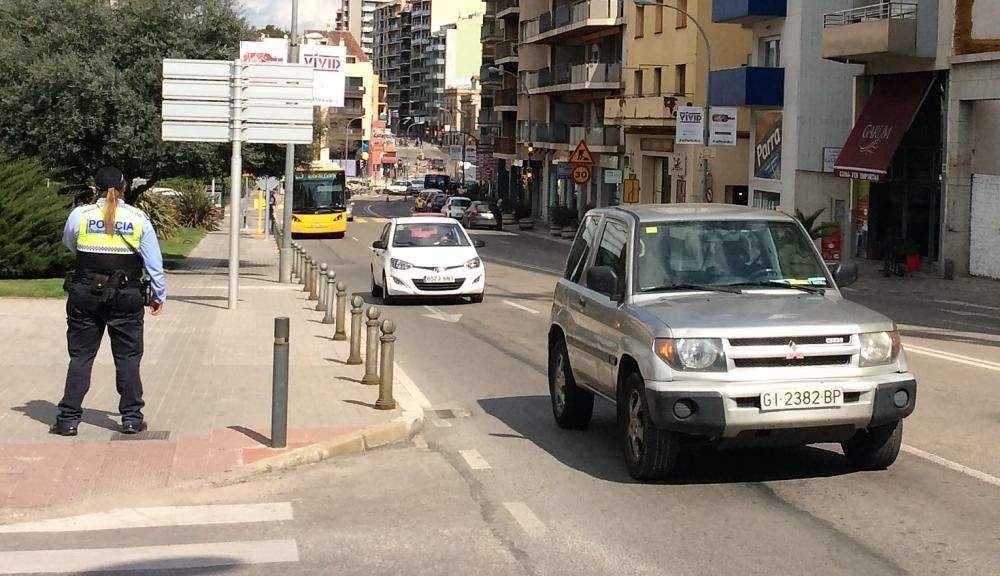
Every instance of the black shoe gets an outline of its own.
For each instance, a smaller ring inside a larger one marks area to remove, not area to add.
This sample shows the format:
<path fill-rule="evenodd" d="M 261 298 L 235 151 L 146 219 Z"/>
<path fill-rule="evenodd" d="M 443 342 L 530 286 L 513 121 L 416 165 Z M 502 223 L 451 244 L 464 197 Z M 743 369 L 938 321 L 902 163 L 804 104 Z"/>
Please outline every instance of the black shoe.
<path fill-rule="evenodd" d="M 51 426 L 49 430 L 50 434 L 58 435 L 66 437 L 78 436 L 78 428 L 76 424 L 58 422 Z"/>
<path fill-rule="evenodd" d="M 135 422 L 123 423 L 121 429 L 121 433 L 128 435 L 133 435 L 146 430 L 147 426 L 145 422 L 141 421 Z"/>

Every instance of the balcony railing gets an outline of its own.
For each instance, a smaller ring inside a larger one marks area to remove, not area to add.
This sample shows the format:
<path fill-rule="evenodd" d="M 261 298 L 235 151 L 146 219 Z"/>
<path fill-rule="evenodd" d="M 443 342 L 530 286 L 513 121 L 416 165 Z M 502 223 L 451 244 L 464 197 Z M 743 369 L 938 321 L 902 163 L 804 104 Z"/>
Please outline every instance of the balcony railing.
<path fill-rule="evenodd" d="M 499 0 L 496 4 L 496 13 L 498 17 L 507 16 L 509 12 L 510 14 L 519 12 L 519 0 Z"/>
<path fill-rule="evenodd" d="M 918 7 L 917 2 L 903 2 L 893 1 L 843 10 L 824 15 L 824 28 L 834 27 L 873 21 L 901 19 L 916 19 Z"/>
<path fill-rule="evenodd" d="M 591 20 L 615 20 L 623 16 L 623 4 L 621 0 L 582 0 L 575 3 L 557 7 L 555 11 L 547 12 L 533 19 L 528 20 L 521 23 L 521 38 L 526 42 L 536 41 L 538 36 L 551 32 L 556 32 L 550 36 L 556 38 L 562 29 L 586 23 Z"/>
<path fill-rule="evenodd" d="M 621 83 L 621 65 L 617 63 L 593 63 L 565 64 L 559 64 L 551 68 L 542 69 L 539 73 L 538 88 L 565 85 L 569 88 L 577 86 L 598 83 Z"/>
<path fill-rule="evenodd" d="M 516 145 L 514 138 L 501 136 L 494 137 L 494 154 L 512 155 L 516 154 Z"/>
<path fill-rule="evenodd" d="M 524 142 L 530 141 L 540 146 L 550 144 L 570 146 L 584 139 L 590 147 L 620 147 L 620 135 L 618 128 L 606 128 L 602 126 L 594 126 L 572 125 L 560 123 L 550 123 L 546 124 L 536 123 L 530 125 L 526 122 L 520 122 L 518 128 L 519 141 Z"/>
<path fill-rule="evenodd" d="M 504 89 L 496 92 L 494 100 L 494 107 L 516 107 L 518 104 L 517 92 L 513 89 Z"/>
<path fill-rule="evenodd" d="M 495 60 L 507 58 L 517 57 L 518 53 L 518 45 L 516 41 L 512 40 L 506 40 L 495 45 L 495 48 L 493 52 L 493 56 Z"/>

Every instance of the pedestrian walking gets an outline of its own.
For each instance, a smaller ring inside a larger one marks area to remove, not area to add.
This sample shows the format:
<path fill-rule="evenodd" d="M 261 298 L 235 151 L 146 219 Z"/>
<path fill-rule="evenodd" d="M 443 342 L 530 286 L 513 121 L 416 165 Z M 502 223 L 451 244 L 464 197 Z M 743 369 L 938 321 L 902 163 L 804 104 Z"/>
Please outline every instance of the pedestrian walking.
<path fill-rule="evenodd" d="M 63 436 L 75 436 L 82 416 L 82 403 L 91 383 L 92 368 L 105 331 L 109 334 L 116 371 L 116 386 L 120 397 L 119 410 L 124 434 L 135 434 L 147 428 L 142 412 L 144 406 L 140 367 L 143 351 L 144 307 L 148 305 L 154 317 L 161 314 L 166 296 L 161 252 L 150 220 L 142 211 L 124 202 L 125 177 L 119 169 L 109 166 L 96 171 L 95 180 L 100 198 L 97 202 L 74 209 L 67 220 L 64 231 L 64 243 L 76 256 L 75 270 L 67 279 L 67 345 L 70 359 L 63 398 L 59 404 L 59 415 L 49 432 Z"/>
<path fill-rule="evenodd" d="M 497 203 L 490 203 L 490 210 L 494 217 L 496 223 L 497 231 L 502 231 L 503 227 L 502 214 L 501 206 Z"/>

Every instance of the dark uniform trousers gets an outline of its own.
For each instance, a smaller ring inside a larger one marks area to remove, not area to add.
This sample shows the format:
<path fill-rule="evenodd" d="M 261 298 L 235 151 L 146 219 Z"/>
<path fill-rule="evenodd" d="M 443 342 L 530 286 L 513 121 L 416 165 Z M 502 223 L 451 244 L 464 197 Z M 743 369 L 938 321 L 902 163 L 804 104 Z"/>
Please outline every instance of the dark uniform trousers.
<path fill-rule="evenodd" d="M 144 311 L 142 292 L 139 288 L 120 288 L 109 303 L 100 303 L 100 295 L 93 293 L 89 284 L 74 281 L 69 288 L 67 307 L 67 340 L 70 359 L 64 396 L 59 405 L 59 422 L 76 425 L 82 417 L 82 402 L 90 387 L 93 364 L 106 328 L 109 335 L 116 369 L 116 384 L 120 399 L 119 410 L 123 423 L 142 423 L 143 391 L 140 376 L 140 365 L 143 353 L 143 333 Z"/>

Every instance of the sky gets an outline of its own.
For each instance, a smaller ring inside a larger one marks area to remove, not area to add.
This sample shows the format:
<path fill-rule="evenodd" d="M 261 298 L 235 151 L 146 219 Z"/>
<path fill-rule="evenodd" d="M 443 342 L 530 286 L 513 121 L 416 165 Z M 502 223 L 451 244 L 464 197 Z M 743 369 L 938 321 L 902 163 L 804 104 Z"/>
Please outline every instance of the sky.
<path fill-rule="evenodd" d="M 291 11 L 291 0 L 240 0 L 246 17 L 250 24 L 262 27 L 270 23 L 285 29 L 290 29 Z M 299 0 L 300 29 L 311 28 L 324 28 L 328 25 L 334 25 L 335 11 L 341 7 L 341 0 Z"/>

